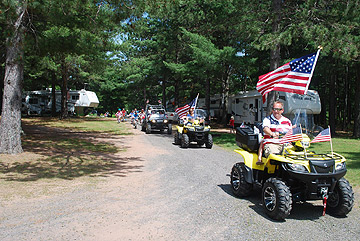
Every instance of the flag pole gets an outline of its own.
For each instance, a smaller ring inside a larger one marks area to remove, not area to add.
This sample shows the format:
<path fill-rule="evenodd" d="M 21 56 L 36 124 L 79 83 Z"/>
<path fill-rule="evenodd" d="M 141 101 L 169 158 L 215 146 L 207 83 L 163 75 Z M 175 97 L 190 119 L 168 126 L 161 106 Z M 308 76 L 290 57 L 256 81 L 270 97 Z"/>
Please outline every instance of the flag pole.
<path fill-rule="evenodd" d="M 303 146 L 304 150 L 305 160 L 307 159 L 307 151 L 305 146 Z M 301 137 L 302 135 L 302 128 L 300 123 L 300 127 Z"/>
<path fill-rule="evenodd" d="M 304 94 L 305 96 L 308 90 L 311 79 L 313 75 L 314 70 L 317 62 L 320 51 L 324 48 L 322 46 L 318 46 L 318 50 L 316 54 L 315 61 L 314 59 L 313 67 L 310 74 L 309 79 L 307 83 L 306 89 L 305 89 Z"/>
<path fill-rule="evenodd" d="M 332 140 L 331 135 L 331 131 L 330 126 L 328 126 L 329 130 L 330 140 L 331 149 L 332 159 L 334 157 L 333 152 Z"/>
<path fill-rule="evenodd" d="M 196 99 L 194 109 L 194 118 L 196 118 L 196 108 L 198 100 L 199 93 L 198 92 Z M 191 108 L 191 107 L 190 106 L 190 108 Z"/>

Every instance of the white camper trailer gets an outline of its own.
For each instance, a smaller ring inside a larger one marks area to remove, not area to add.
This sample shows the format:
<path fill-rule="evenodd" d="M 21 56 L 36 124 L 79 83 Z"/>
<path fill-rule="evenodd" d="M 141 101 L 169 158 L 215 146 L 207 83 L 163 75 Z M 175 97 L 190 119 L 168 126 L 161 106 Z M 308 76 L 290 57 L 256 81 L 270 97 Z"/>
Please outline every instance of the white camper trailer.
<path fill-rule="evenodd" d="M 262 104 L 262 95 L 256 90 L 241 92 L 229 98 L 228 114 L 234 116 L 235 124 L 261 122 L 267 114 L 267 108 L 266 103 Z M 278 92 L 279 96 L 279 100 L 284 103 L 284 111 L 283 115 L 291 119 L 295 116 L 295 110 L 301 109 L 305 110 L 307 114 L 320 114 L 321 110 L 321 105 L 320 98 L 317 91 L 312 90 L 308 90 L 307 94 L 303 95 L 292 93 Z"/>
<path fill-rule="evenodd" d="M 30 115 L 45 115 L 51 113 L 52 103 L 52 93 L 51 88 L 45 90 L 31 91 L 27 91 L 23 93 L 22 104 L 22 113 Z M 67 103 L 69 113 L 72 114 L 76 113 L 79 114 L 83 114 L 85 108 L 95 108 L 99 105 L 99 100 L 94 92 L 83 89 L 81 90 L 69 90 L 67 98 L 68 98 Z M 61 91 L 55 91 L 56 107 L 56 112 L 61 112 Z"/>
<path fill-rule="evenodd" d="M 219 117 L 221 109 L 221 95 L 219 94 L 213 95 L 215 96 L 210 97 L 210 116 L 213 117 Z M 198 100 L 197 107 L 202 109 L 206 109 L 205 100 L 205 98 L 199 98 Z"/>

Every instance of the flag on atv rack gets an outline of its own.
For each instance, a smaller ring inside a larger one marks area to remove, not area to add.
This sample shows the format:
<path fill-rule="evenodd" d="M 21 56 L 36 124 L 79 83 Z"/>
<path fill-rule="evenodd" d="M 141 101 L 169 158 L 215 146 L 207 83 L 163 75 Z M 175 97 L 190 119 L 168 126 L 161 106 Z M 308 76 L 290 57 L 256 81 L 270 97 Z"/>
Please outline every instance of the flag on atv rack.
<path fill-rule="evenodd" d="M 196 106 L 197 101 L 198 97 L 198 94 L 197 97 L 188 104 L 185 105 L 185 106 L 177 108 L 175 111 L 177 113 L 178 117 L 178 118 L 182 118 L 182 117 L 186 116 L 186 115 L 190 108 L 195 108 Z"/>
<path fill-rule="evenodd" d="M 302 140 L 302 132 L 300 127 L 296 127 L 291 129 L 281 138 L 281 143 L 294 142 L 300 140 Z"/>
<path fill-rule="evenodd" d="M 316 52 L 291 61 L 288 63 L 266 74 L 259 76 L 259 80 L 256 87 L 259 93 L 261 93 L 263 97 L 263 101 L 265 104 L 266 97 L 269 92 L 274 91 L 288 92 L 293 93 L 302 94 L 302 95 L 306 94 L 309 86 L 318 57 L 320 49 Z"/>
<path fill-rule="evenodd" d="M 331 141 L 330 129 L 328 128 L 324 130 L 319 133 L 310 143 L 322 142 Z"/>

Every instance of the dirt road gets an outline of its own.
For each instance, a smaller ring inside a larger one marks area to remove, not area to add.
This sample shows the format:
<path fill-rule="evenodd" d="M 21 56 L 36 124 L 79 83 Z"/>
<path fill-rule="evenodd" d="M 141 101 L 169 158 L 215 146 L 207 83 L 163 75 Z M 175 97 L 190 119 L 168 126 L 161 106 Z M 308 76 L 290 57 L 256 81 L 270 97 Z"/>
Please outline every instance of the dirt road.
<path fill-rule="evenodd" d="M 83 176 L 72 180 L 49 180 L 33 183 L 24 183 L 23 189 L 16 195 L 1 197 L 0 228 L 0 240 L 307 240 L 358 240 L 360 236 L 359 224 L 360 220 L 359 201 L 356 202 L 352 212 L 345 218 L 336 218 L 328 215 L 322 216 L 322 202 L 312 202 L 294 206 L 291 214 L 285 222 L 275 222 L 267 218 L 260 203 L 260 194 L 244 199 L 235 198 L 231 193 L 228 175 L 233 164 L 239 160 L 239 156 L 215 146 L 210 150 L 193 146 L 187 150 L 173 144 L 172 136 L 156 133 L 146 135 L 138 130 L 134 130 L 135 135 L 108 139 L 108 141 L 127 148 L 126 152 L 116 153 L 117 168 L 96 177 Z M 13 188 L 10 182 L 6 188 Z M 356 199 L 360 198 L 357 190 Z"/>

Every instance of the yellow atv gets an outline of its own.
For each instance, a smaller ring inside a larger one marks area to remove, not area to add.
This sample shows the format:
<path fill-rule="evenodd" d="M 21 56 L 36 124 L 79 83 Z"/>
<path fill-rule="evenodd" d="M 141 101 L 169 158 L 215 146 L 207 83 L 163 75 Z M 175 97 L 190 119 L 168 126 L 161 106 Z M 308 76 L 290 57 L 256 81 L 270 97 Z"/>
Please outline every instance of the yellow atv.
<path fill-rule="evenodd" d="M 191 142 L 196 142 L 199 146 L 203 146 L 205 144 L 206 148 L 211 149 L 213 145 L 213 141 L 212 136 L 210 133 L 210 127 L 208 124 L 208 117 L 205 111 L 200 109 L 195 109 L 195 118 L 193 122 L 187 122 L 181 118 L 177 126 L 177 130 L 174 135 L 174 143 L 177 145 L 181 145 L 182 148 L 188 148 Z"/>
<path fill-rule="evenodd" d="M 354 194 L 351 185 L 344 177 L 347 171 L 344 157 L 336 153 L 326 154 L 318 154 L 314 152 L 305 151 L 310 147 L 310 132 L 306 131 L 302 134 L 304 138 L 294 143 L 285 144 L 282 154 L 270 154 L 267 158 L 262 156 L 263 165 L 257 165 L 259 144 L 258 143 L 258 134 L 253 132 L 253 128 L 250 126 L 237 128 L 236 139 L 237 143 L 240 148 L 234 151 L 243 157 L 244 162 L 237 163 L 232 167 L 231 176 L 231 182 L 232 190 L 235 196 L 242 197 L 250 195 L 256 187 L 262 188 L 262 204 L 265 209 L 266 214 L 273 219 L 278 220 L 283 220 L 290 214 L 293 202 L 304 202 L 308 200 L 323 200 L 324 208 L 323 216 L 326 210 L 336 216 L 346 216 L 351 210 L 354 204 Z"/>

